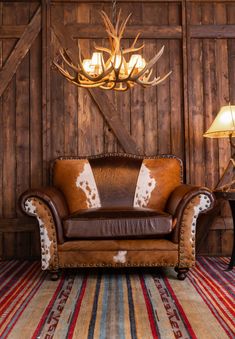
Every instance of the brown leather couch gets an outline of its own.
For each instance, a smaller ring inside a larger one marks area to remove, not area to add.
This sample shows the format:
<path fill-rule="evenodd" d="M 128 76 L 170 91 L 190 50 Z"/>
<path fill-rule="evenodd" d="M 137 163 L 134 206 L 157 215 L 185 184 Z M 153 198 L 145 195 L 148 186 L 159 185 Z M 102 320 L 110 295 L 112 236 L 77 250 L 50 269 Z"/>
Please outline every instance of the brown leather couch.
<path fill-rule="evenodd" d="M 182 184 L 182 161 L 173 155 L 163 155 L 152 157 L 146 157 L 124 154 L 105 154 L 86 158 L 78 157 L 69 158 L 63 157 L 54 161 L 52 171 L 52 186 L 29 190 L 22 194 L 20 199 L 22 208 L 25 213 L 38 219 L 40 231 L 42 269 L 52 271 L 52 279 L 58 279 L 58 268 L 75 267 L 97 267 L 110 266 L 115 267 L 132 266 L 174 266 L 178 274 L 178 278 L 183 280 L 189 268 L 195 264 L 195 237 L 197 218 L 201 212 L 210 210 L 214 203 L 214 197 L 210 190 L 206 188 Z"/>

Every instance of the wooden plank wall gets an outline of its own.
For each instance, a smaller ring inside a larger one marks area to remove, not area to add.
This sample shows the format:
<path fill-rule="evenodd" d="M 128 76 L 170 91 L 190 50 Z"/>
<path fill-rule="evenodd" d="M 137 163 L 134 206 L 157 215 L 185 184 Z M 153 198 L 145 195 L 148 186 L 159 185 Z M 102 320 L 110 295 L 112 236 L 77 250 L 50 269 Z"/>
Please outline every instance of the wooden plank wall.
<path fill-rule="evenodd" d="M 202 138 L 203 132 L 207 130 L 217 113 L 220 107 L 234 101 L 234 63 L 235 59 L 234 48 L 235 29 L 232 35 L 230 25 L 234 25 L 235 21 L 235 2 L 187 2 L 186 13 L 188 36 L 188 100 L 189 106 L 187 118 L 189 122 L 186 131 L 187 147 L 186 152 L 188 156 L 187 178 L 188 182 L 195 184 L 203 184 L 209 187 L 215 187 L 216 183 L 226 167 L 230 157 L 230 150 L 228 140 L 223 139 L 219 140 Z M 222 202 L 222 217 L 217 218 L 212 226 L 208 237 L 201 249 L 201 253 L 209 253 L 213 254 L 226 253 L 231 253 L 233 228 L 230 216 L 230 211 L 227 203 Z"/>
<path fill-rule="evenodd" d="M 39 256 L 38 231 L 35 223 L 22 215 L 17 205 L 18 197 L 26 188 L 49 184 L 48 168 L 50 161 L 59 155 L 88 155 L 106 152 L 124 152 L 122 147 L 86 89 L 78 89 L 63 79 L 51 63 L 58 53 L 59 43 L 51 27 L 57 19 L 64 24 L 75 41 L 79 40 L 84 56 L 89 58 L 93 49 L 93 40 L 98 44 L 106 44 L 106 35 L 101 25 L 99 10 L 104 9 L 110 16 L 112 12 L 111 1 L 74 1 L 44 0 L 40 2 L 24 1 L 0 1 L 0 66 L 4 66 L 22 34 L 40 6 L 42 28 L 0 99 L 0 124 L 2 128 L 0 136 L 0 257 L 30 257 Z M 230 101 L 235 103 L 235 1 L 121 1 L 116 2 L 125 17 L 129 12 L 133 12 L 122 44 L 127 48 L 132 42 L 139 29 L 143 30 L 140 42 L 145 42 L 144 57 L 149 59 L 165 44 L 165 51 L 156 68 L 157 74 L 163 74 L 172 68 L 173 72 L 169 79 L 159 87 L 144 90 L 138 87 L 124 93 L 107 93 L 109 99 L 119 113 L 122 120 L 141 152 L 148 155 L 160 153 L 174 153 L 185 161 L 185 180 L 190 183 L 214 187 L 229 158 L 228 141 L 206 140 L 201 137 L 212 121 L 220 107 Z M 202 254 L 230 254 L 232 244 L 232 225 L 228 207 L 223 203 L 222 215 L 213 223 L 206 242 L 201 249 Z"/>

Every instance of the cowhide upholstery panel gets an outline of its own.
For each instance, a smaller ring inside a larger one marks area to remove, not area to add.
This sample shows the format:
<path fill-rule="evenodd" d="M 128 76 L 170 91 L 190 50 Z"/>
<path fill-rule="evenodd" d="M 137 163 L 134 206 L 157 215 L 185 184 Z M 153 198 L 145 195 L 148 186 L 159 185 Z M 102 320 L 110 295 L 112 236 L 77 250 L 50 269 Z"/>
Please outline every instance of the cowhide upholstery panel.
<path fill-rule="evenodd" d="M 99 194 L 93 174 L 89 161 L 86 159 L 67 159 L 65 160 L 56 160 L 54 166 L 53 173 L 53 177 L 54 185 L 62 191 L 66 198 L 67 203 L 71 214 L 79 209 L 96 208 L 101 207 L 100 199 Z"/>
<path fill-rule="evenodd" d="M 25 201 L 25 210 L 29 215 L 33 215 L 37 218 L 39 226 L 40 231 L 39 233 L 40 237 L 41 249 L 41 266 L 42 270 L 51 269 L 58 269 L 58 254 L 56 232 L 56 227 L 54 221 L 53 216 L 49 207 L 43 202 L 37 198 L 30 198 Z"/>
<path fill-rule="evenodd" d="M 89 158 L 85 159 L 70 159 L 62 158 L 55 161 L 53 174 L 54 178 L 54 185 L 64 193 L 71 213 L 81 209 L 105 207 L 146 207 L 163 211 L 167 200 L 170 194 L 177 186 L 181 184 L 182 170 L 182 165 L 180 160 L 173 156 L 165 156 L 153 158 L 132 157 L 118 155 Z"/>
<path fill-rule="evenodd" d="M 134 200 L 134 207 L 145 207 L 155 209 L 162 211 L 164 210 L 167 200 L 170 194 L 175 188 L 181 184 L 181 162 L 176 158 L 158 158 L 156 159 L 144 159 L 142 163 L 136 187 L 135 195 Z"/>

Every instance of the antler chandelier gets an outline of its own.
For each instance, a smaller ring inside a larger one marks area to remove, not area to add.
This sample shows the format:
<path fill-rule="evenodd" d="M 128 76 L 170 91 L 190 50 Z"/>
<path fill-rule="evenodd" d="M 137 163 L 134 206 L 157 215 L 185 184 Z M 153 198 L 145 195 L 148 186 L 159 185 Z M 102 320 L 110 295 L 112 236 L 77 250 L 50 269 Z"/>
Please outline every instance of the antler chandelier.
<path fill-rule="evenodd" d="M 65 49 L 61 48 L 59 51 L 63 61 L 60 65 L 56 60 L 54 63 L 57 68 L 64 77 L 72 83 L 79 87 L 92 88 L 98 87 L 102 89 L 108 90 L 125 91 L 137 84 L 145 87 L 156 86 L 165 80 L 171 73 L 171 71 L 162 77 L 152 77 L 153 67 L 164 52 L 164 45 L 161 49 L 148 63 L 145 60 L 141 55 L 136 53 L 144 48 L 144 44 L 136 48 L 136 46 L 140 33 L 138 33 L 131 47 L 125 49 L 121 47 L 121 42 L 127 23 L 130 18 L 131 14 L 122 22 L 120 21 L 121 11 L 119 11 L 115 27 L 105 12 L 101 10 L 101 15 L 108 35 L 110 48 L 95 46 L 95 51 L 90 59 L 82 59 L 82 53 L 79 45 L 78 65 L 73 64 Z M 128 63 L 126 60 L 126 55 L 131 54 Z"/>

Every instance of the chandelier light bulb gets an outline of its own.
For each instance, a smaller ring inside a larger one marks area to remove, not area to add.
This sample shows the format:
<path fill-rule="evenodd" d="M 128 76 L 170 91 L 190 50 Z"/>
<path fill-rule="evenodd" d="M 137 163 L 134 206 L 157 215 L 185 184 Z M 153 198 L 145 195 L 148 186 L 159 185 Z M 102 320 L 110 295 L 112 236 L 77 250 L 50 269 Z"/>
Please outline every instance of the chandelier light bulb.
<path fill-rule="evenodd" d="M 92 67 L 91 63 L 91 59 L 84 59 L 83 62 L 83 67 L 85 71 L 89 74 L 92 74 L 94 71 L 94 67 Z"/>
<path fill-rule="evenodd" d="M 118 69 L 121 65 L 121 67 L 123 66 L 122 59 L 120 55 L 113 55 L 112 58 L 112 62 L 114 66 L 115 69 Z"/>
<path fill-rule="evenodd" d="M 136 70 L 136 71 L 140 71 L 140 70 L 144 69 L 145 65 L 146 67 L 146 62 L 144 58 L 142 58 L 142 56 L 138 54 L 133 54 L 130 59 L 129 63 L 128 64 L 128 68 L 129 70 L 133 69 L 134 66 Z"/>
<path fill-rule="evenodd" d="M 104 64 L 103 60 L 103 56 L 101 52 L 94 52 L 91 59 L 91 66 L 93 67 L 94 71 L 93 71 L 95 75 L 101 74 L 102 70 L 102 64 Z"/>

